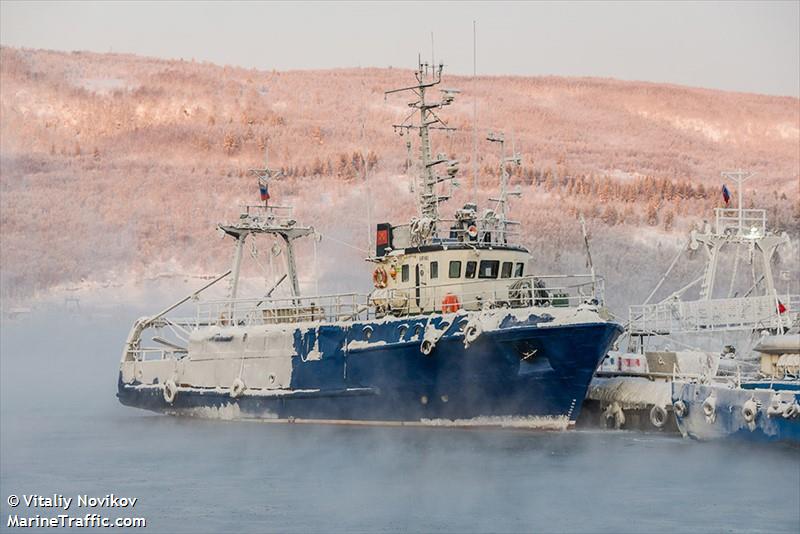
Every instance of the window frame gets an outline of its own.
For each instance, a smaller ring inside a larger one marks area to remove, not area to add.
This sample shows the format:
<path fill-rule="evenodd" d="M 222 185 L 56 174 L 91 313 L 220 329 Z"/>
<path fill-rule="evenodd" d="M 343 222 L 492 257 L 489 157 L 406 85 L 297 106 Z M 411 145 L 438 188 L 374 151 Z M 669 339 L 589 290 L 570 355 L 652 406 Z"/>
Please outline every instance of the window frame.
<path fill-rule="evenodd" d="M 474 279 L 477 273 L 478 265 L 478 261 L 467 261 L 465 268 L 465 272 L 464 276 L 468 279 Z M 472 267 L 471 274 L 470 271 L 470 267 Z"/>
<path fill-rule="evenodd" d="M 525 263 L 523 262 L 517 262 L 515 266 L 514 277 L 520 277 L 524 276 L 524 271 Z"/>
<path fill-rule="evenodd" d="M 431 261 L 429 267 L 429 275 L 430 279 L 438 279 L 438 261 Z"/>
<path fill-rule="evenodd" d="M 403 264 L 401 267 L 401 282 L 408 282 L 410 279 L 410 268 L 409 264 Z"/>
<path fill-rule="evenodd" d="M 499 274 L 500 266 L 500 260 L 481 260 L 478 269 L 478 279 L 497 279 Z M 483 270 L 484 264 L 488 264 L 492 267 L 493 276 L 483 276 Z"/>
<path fill-rule="evenodd" d="M 461 270 L 462 262 L 459 260 L 450 260 L 448 268 L 448 277 L 451 279 L 461 279 Z M 456 267 L 457 271 L 457 275 L 453 277 L 454 267 Z"/>
<path fill-rule="evenodd" d="M 505 279 L 512 277 L 514 267 L 514 263 L 510 261 L 505 261 L 501 263 L 500 274 L 500 278 Z"/>

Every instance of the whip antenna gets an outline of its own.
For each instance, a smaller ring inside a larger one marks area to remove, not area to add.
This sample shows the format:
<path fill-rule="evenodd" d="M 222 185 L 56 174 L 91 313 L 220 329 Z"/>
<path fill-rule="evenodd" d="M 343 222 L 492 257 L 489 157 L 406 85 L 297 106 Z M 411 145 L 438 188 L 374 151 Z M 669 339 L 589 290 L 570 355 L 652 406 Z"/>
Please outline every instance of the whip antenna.
<path fill-rule="evenodd" d="M 473 189 L 473 202 L 477 204 L 477 182 L 478 178 L 477 145 L 477 102 L 476 79 L 476 22 L 474 19 L 473 24 L 473 78 L 472 82 L 473 88 L 473 141 L 472 145 Z"/>

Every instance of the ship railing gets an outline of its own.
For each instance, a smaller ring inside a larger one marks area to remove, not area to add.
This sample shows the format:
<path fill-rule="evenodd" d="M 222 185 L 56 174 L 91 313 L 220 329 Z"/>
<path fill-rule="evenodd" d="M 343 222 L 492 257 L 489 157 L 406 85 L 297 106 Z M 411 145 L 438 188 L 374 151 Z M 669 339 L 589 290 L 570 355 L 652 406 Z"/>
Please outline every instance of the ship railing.
<path fill-rule="evenodd" d="M 249 216 L 261 216 L 272 217 L 278 219 L 290 219 L 293 215 L 293 207 L 291 206 L 265 205 L 257 204 L 249 204 L 243 206 L 245 214 Z"/>
<path fill-rule="evenodd" d="M 732 231 L 737 234 L 746 236 L 761 237 L 766 235 L 767 221 L 766 210 L 761 209 L 715 208 L 716 222 L 716 233 L 720 235 Z"/>
<path fill-rule="evenodd" d="M 471 225 L 456 219 L 438 219 L 436 229 L 428 238 L 430 242 L 438 244 L 455 244 L 462 243 L 478 245 L 482 244 L 503 245 L 512 244 L 518 240 L 521 234 L 519 229 L 520 223 L 516 221 L 497 222 L 493 224 L 488 224 L 482 221 L 475 221 L 475 228 L 471 235 L 470 230 Z M 410 223 L 392 227 L 396 237 L 406 233 L 410 236 Z M 395 242 L 395 248 L 406 248 L 414 245 L 410 241 L 406 244 L 401 237 L 399 242 Z"/>
<path fill-rule="evenodd" d="M 777 300 L 772 296 L 768 296 L 715 299 L 691 301 L 671 300 L 655 304 L 630 306 L 629 310 L 630 332 L 635 335 L 642 335 L 713 331 L 751 330 L 760 328 L 771 329 L 790 326 L 800 307 L 800 295 L 780 295 Z M 785 307 L 784 312 L 780 312 L 781 303 Z"/>
<path fill-rule="evenodd" d="M 196 325 L 238 326 L 305 322 L 332 322 L 350 320 L 362 320 L 368 318 L 370 309 L 367 295 L 355 293 L 273 298 L 251 298 L 245 299 L 205 301 L 197 304 Z"/>
<path fill-rule="evenodd" d="M 452 311 L 452 301 L 445 301 L 445 297 L 452 295 L 457 297 L 457 309 L 477 310 L 487 307 L 574 307 L 586 302 L 604 303 L 604 278 L 587 275 L 538 275 L 500 279 L 484 279 L 415 286 L 398 289 L 376 290 L 370 295 L 355 293 L 273 298 L 228 299 L 198 302 L 192 326 L 240 326 L 305 322 L 326 322 L 366 320 L 389 313 L 400 315 Z M 182 319 L 181 324 L 189 324 Z"/>
<path fill-rule="evenodd" d="M 784 305 L 787 311 L 795 316 L 800 315 L 800 298 L 800 294 L 787 294 L 782 297 L 784 300 L 779 299 L 780 303 Z"/>
<path fill-rule="evenodd" d="M 297 222 L 293 217 L 293 207 L 287 206 L 243 205 L 243 210 L 237 222 L 231 224 L 234 226 L 242 226 L 258 228 L 261 227 L 293 227 Z"/>
<path fill-rule="evenodd" d="M 186 351 L 179 351 L 172 349 L 160 347 L 150 347 L 135 349 L 129 351 L 135 361 L 154 361 L 171 359 L 175 358 L 176 354 L 186 354 Z"/>
<path fill-rule="evenodd" d="M 378 313 L 390 313 L 400 315 L 419 313 L 451 311 L 456 308 L 471 311 L 487 308 L 506 307 L 515 308 L 532 306 L 545 307 L 575 307 L 590 301 L 602 306 L 604 299 L 604 279 L 588 275 L 537 275 L 502 279 L 478 279 L 467 282 L 463 281 L 415 286 L 375 291 L 370 298 Z"/>

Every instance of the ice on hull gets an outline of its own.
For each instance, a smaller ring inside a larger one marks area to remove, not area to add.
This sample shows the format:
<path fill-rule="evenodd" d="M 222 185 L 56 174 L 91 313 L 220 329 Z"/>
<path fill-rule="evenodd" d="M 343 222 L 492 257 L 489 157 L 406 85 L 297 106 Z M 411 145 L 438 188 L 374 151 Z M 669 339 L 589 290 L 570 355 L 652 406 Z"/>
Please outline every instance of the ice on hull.
<path fill-rule="evenodd" d="M 172 379 L 169 372 L 148 385 L 120 374 L 118 397 L 123 404 L 165 413 L 231 418 L 299 419 L 324 421 L 431 422 L 446 425 L 482 418 L 486 426 L 514 426 L 512 418 L 540 417 L 575 422 L 595 368 L 621 329 L 610 322 L 573 326 L 517 326 L 483 333 L 467 348 L 460 330 L 444 334 L 430 354 L 422 354 L 419 341 L 410 342 L 377 340 L 358 349 L 343 350 L 349 346 L 346 329 L 342 329 L 338 345 L 321 353 L 319 359 L 310 360 L 302 353 L 293 356 L 290 386 L 284 389 L 247 389 L 234 399 L 231 388 L 187 386 L 176 376 L 176 392 L 171 403 L 164 396 L 164 380 Z M 398 328 L 395 320 L 374 331 L 374 337 L 387 336 Z M 267 358 L 260 372 L 269 373 Z M 302 345 L 303 335 L 300 329 L 295 335 Z M 546 418 L 541 425 L 553 424 Z"/>
<path fill-rule="evenodd" d="M 733 439 L 756 442 L 784 442 L 800 446 L 800 391 L 796 382 L 790 386 L 794 389 L 783 390 L 780 383 L 763 383 L 760 387 L 753 383 L 744 387 L 733 387 L 723 384 L 712 384 L 708 385 L 686 382 L 674 382 L 673 387 L 673 404 L 681 403 L 676 415 L 678 428 L 684 436 L 700 440 Z"/>

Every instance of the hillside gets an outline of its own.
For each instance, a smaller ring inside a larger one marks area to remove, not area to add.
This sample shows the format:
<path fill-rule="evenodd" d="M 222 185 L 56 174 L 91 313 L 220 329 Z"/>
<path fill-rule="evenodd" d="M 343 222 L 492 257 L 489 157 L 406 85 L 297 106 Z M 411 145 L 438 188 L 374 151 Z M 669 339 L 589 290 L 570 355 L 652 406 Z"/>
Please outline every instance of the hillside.
<path fill-rule="evenodd" d="M 202 273 L 223 271 L 230 252 L 215 236 L 213 223 L 236 215 L 236 204 L 257 199 L 257 189 L 248 169 L 262 165 L 265 145 L 270 145 L 270 161 L 287 175 L 272 191 L 278 201 L 297 205 L 297 216 L 333 237 L 367 249 L 367 220 L 401 220 L 412 214 L 412 198 L 407 189 L 405 138 L 398 138 L 390 127 L 408 113 L 403 96 L 384 98 L 383 91 L 409 85 L 410 70 L 390 69 L 269 72 L 185 61 L 170 61 L 116 54 L 72 53 L 0 48 L 0 292 L 4 297 L 24 298 L 57 285 L 122 277 L 145 277 L 169 268 Z M 589 218 L 599 269 L 610 275 L 626 269 L 645 286 L 651 286 L 689 227 L 721 204 L 719 171 L 739 167 L 758 172 L 748 196 L 768 209 L 776 226 L 797 236 L 800 169 L 800 103 L 797 99 L 605 79 L 540 77 L 480 77 L 476 80 L 447 75 L 444 85 L 463 90 L 444 116 L 460 131 L 435 139 L 436 148 L 462 160 L 462 186 L 447 211 L 468 198 L 471 180 L 472 98 L 477 98 L 480 138 L 490 129 L 500 129 L 513 138 L 524 162 L 513 178 L 524 194 L 512 213 L 529 228 L 524 238 L 543 270 L 583 267 L 576 216 L 581 211 Z M 327 288 L 345 290 L 348 283 L 368 284 L 366 265 L 354 270 L 339 266 L 340 260 L 358 264 L 358 257 L 324 239 L 321 267 Z M 496 185 L 497 157 L 494 147 L 479 143 L 480 188 L 483 195 Z"/>

